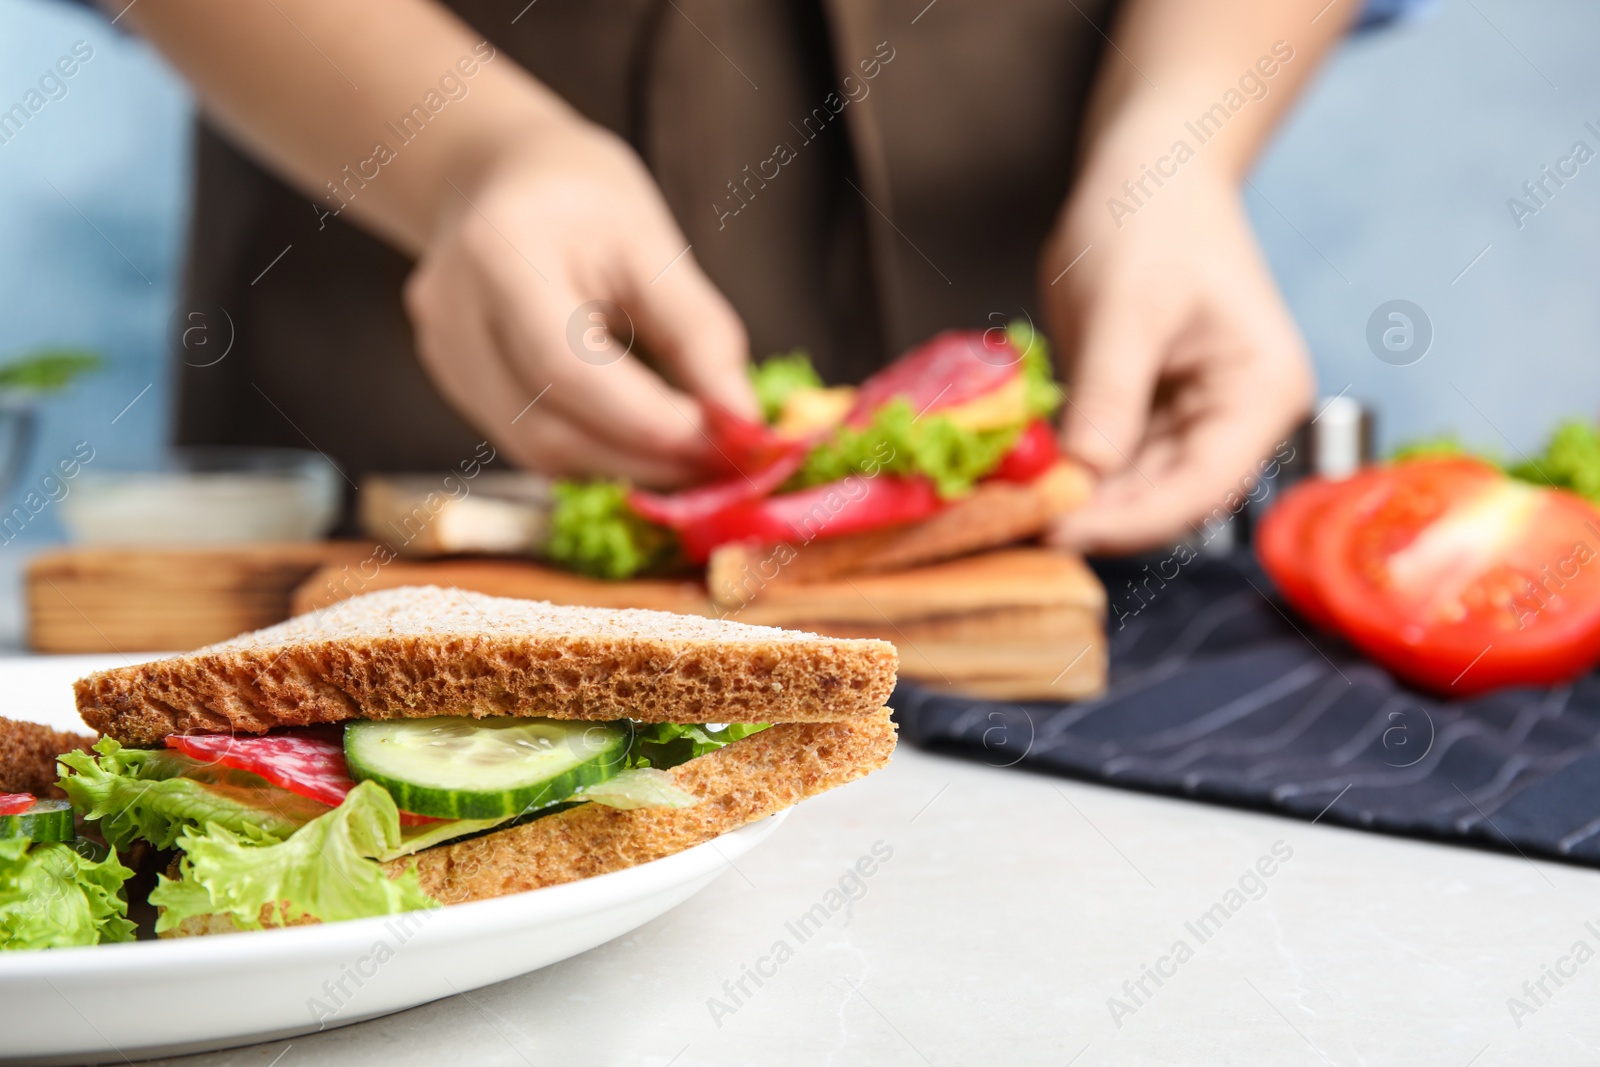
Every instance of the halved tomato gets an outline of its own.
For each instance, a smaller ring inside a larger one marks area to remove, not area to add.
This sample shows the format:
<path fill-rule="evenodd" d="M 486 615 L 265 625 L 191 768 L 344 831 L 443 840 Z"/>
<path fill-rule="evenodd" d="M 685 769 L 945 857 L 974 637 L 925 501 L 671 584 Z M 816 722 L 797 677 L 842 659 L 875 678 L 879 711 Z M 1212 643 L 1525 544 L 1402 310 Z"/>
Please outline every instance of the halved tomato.
<path fill-rule="evenodd" d="M 1563 683 L 1600 661 L 1600 512 L 1575 494 L 1515 481 L 1477 460 L 1453 459 L 1414 460 L 1378 469 L 1338 486 L 1317 509 L 1301 517 L 1302 544 L 1309 546 L 1311 594 L 1351 642 L 1399 676 L 1426 689 L 1463 697 L 1506 685 Z"/>
<path fill-rule="evenodd" d="M 1266 512 L 1254 535 L 1257 557 L 1286 600 L 1311 623 L 1326 629 L 1333 629 L 1333 621 L 1321 604 L 1311 577 L 1310 532 L 1329 503 L 1359 484 L 1357 479 L 1373 477 L 1380 469 L 1368 469 L 1350 480 L 1333 480 L 1317 477 L 1305 479 L 1290 487 Z"/>

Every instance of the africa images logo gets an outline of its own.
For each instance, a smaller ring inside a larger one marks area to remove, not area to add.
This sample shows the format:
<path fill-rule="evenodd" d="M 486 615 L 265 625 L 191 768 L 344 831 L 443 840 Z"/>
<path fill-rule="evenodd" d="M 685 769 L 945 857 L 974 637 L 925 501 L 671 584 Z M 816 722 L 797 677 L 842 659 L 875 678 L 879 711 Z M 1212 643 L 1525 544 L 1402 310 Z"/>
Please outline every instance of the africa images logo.
<path fill-rule="evenodd" d="M 1408 366 L 1421 360 L 1430 349 L 1434 336 L 1432 321 L 1424 310 L 1414 302 L 1402 299 L 1392 299 L 1381 304 L 1372 312 L 1367 321 L 1365 335 L 1369 349 L 1382 361 L 1393 366 Z"/>

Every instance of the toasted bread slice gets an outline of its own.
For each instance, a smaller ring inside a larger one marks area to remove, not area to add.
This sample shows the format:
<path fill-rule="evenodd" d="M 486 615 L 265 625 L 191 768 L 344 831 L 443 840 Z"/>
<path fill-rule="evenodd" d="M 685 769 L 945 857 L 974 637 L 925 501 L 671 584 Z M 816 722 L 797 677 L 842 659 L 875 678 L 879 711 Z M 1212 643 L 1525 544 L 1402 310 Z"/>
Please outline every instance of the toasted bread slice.
<path fill-rule="evenodd" d="M 773 585 L 824 581 L 848 575 L 900 570 L 1039 537 L 1055 517 L 1084 504 L 1093 488 L 1086 468 L 1064 459 L 1030 483 L 990 481 L 979 484 L 970 494 L 924 521 L 792 546 L 786 552 L 762 545 L 728 544 L 714 550 L 708 563 L 706 582 L 714 602 L 724 608 L 736 608 L 755 599 L 761 591 Z"/>
<path fill-rule="evenodd" d="M 87 725 L 128 745 L 155 746 L 170 734 L 192 732 L 262 733 L 276 727 L 384 718 L 519 715 L 590 720 L 632 719 L 656 722 L 812 722 L 872 717 L 893 689 L 898 655 L 887 641 L 827 638 L 807 633 L 650 611 L 565 607 L 429 586 L 401 588 L 362 596 L 193 653 L 93 674 L 75 683 L 77 706 Z"/>
<path fill-rule="evenodd" d="M 57 757 L 66 752 L 87 748 L 94 743 L 94 738 L 81 734 L 59 731 L 40 724 L 0 718 L 0 793 L 28 793 L 41 798 L 61 799 L 65 795 L 55 786 L 59 773 L 56 767 Z"/>
<path fill-rule="evenodd" d="M 444 904 L 480 900 L 592 877 L 671 855 L 773 814 L 821 792 L 848 783 L 886 765 L 895 746 L 895 726 L 886 707 L 871 716 L 846 722 L 780 724 L 670 770 L 677 785 L 701 798 L 699 805 L 683 809 L 644 809 L 623 811 L 587 803 L 519 826 L 452 844 L 444 844 L 388 865 L 395 875 L 415 863 L 423 890 Z M 186 936 L 237 931 L 230 918 L 214 916 L 191 918 L 164 936 Z M 264 908 L 260 921 L 270 925 L 274 914 Z"/>
<path fill-rule="evenodd" d="M 549 479 L 525 471 L 482 471 L 466 492 L 449 496 L 446 486 L 453 480 L 433 473 L 370 475 L 362 480 L 358 503 L 361 526 L 368 536 L 381 540 L 403 556 L 422 558 L 452 553 L 490 553 L 525 554 L 534 552 L 546 539 L 550 496 Z M 468 486 L 465 481 L 456 481 L 457 489 Z"/>

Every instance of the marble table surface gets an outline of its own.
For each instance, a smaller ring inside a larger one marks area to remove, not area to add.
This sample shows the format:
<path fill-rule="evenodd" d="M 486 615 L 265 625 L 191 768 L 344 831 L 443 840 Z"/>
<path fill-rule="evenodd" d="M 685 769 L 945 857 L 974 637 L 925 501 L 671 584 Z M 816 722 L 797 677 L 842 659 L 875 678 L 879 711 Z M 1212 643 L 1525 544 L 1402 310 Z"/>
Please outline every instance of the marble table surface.
<path fill-rule="evenodd" d="M 479 1064 L 794 1065 L 1143 1064 L 1497 1064 L 1594 1062 L 1600 1052 L 1600 872 L 1494 853 L 1449 847 L 1125 792 L 901 748 L 888 770 L 800 805 L 778 833 L 696 897 L 624 938 L 533 974 L 390 1016 L 310 1036 L 164 1062 L 223 1067 Z"/>

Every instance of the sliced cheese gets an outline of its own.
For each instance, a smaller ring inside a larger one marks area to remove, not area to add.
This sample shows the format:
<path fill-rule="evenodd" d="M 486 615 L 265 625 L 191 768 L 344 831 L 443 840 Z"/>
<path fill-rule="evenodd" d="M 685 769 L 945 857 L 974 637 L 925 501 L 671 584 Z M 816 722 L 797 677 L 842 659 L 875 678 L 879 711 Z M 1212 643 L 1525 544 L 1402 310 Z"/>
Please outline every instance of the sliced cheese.
<path fill-rule="evenodd" d="M 854 404 L 856 389 L 847 385 L 823 389 L 809 388 L 799 389 L 790 394 L 775 425 L 777 432 L 788 437 L 803 437 L 829 430 L 839 425 Z"/>
<path fill-rule="evenodd" d="M 1020 425 L 1027 420 L 1026 387 L 1022 374 L 1018 374 L 1004 385 L 965 403 L 938 410 L 937 414 L 948 419 L 960 428 L 976 431 L 997 429 Z"/>

